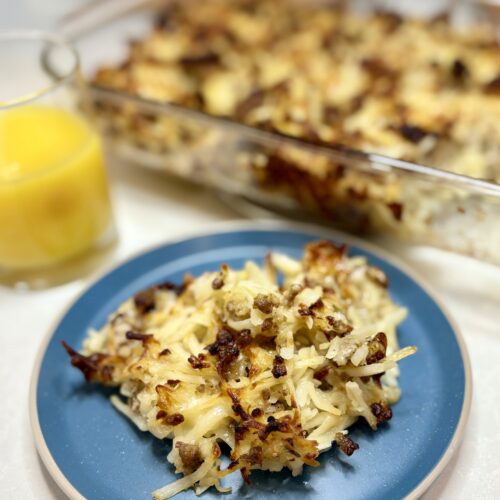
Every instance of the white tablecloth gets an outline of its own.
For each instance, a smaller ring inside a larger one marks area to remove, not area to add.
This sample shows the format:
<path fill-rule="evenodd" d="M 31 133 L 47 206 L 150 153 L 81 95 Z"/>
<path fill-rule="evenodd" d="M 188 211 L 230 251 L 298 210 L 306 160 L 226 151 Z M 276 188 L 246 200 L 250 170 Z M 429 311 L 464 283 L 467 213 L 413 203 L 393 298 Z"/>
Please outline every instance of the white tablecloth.
<path fill-rule="evenodd" d="M 391 243 L 391 250 L 429 281 L 462 330 L 471 357 L 474 381 L 472 409 L 463 444 L 448 467 L 427 494 L 425 498 L 464 499 L 500 499 L 500 392 L 498 384 L 500 379 L 500 269 L 471 259 L 428 248 L 413 248 Z M 0 286 L 0 499 L 41 499 L 64 498 L 39 461 L 34 446 L 28 417 L 28 390 L 33 361 L 41 340 L 62 310 L 88 283 L 89 279 L 49 290 L 20 294 Z M 237 215 L 211 195 L 199 189 L 125 165 L 114 165 L 111 170 L 116 217 L 121 238 L 113 260 L 118 261 L 145 247 L 207 226 L 212 221 L 234 219 Z M 19 26 L 49 26 L 52 18 L 60 12 L 54 6 L 63 2 L 36 2 L 32 0 L 21 2 L 6 2 L 0 3 L 0 28 Z"/>

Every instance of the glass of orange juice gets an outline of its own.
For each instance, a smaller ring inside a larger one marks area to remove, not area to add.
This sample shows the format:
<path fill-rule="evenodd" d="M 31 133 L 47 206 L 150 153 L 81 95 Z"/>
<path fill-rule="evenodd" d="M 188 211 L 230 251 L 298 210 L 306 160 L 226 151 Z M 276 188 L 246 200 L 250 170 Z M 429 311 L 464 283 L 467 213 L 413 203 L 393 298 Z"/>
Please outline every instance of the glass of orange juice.
<path fill-rule="evenodd" d="M 116 237 L 100 138 L 91 123 L 76 51 L 64 41 L 55 36 L 38 32 L 11 32 L 0 34 L 0 174 L 0 283 L 4 285 L 31 288 L 46 287 L 80 277 L 93 268 L 112 247 Z"/>

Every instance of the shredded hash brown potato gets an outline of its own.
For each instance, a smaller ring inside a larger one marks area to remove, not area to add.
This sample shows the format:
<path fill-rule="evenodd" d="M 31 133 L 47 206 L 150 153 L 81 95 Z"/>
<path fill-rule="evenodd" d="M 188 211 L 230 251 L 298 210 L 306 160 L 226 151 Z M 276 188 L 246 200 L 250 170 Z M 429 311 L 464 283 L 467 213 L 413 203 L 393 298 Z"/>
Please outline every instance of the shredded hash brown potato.
<path fill-rule="evenodd" d="M 120 306 L 101 331 L 89 333 L 82 355 L 64 343 L 73 365 L 80 369 L 88 382 L 120 387 L 122 398 L 113 395 L 112 403 L 143 431 L 148 431 L 160 439 L 173 438 L 172 449 L 167 458 L 184 477 L 152 493 L 156 500 L 168 498 L 192 486 L 198 494 L 213 486 L 222 492 L 229 491 L 220 484 L 223 477 L 238 469 L 247 483 L 252 469 L 275 471 L 287 468 L 295 475 L 301 474 L 304 464 L 318 467 L 317 456 L 335 444 L 349 456 L 359 447 L 347 434 L 347 428 L 362 416 L 373 430 L 392 417 L 391 405 L 399 399 L 397 361 L 415 352 L 415 347 L 398 348 L 396 328 L 407 312 L 390 300 L 386 275 L 379 269 L 368 265 L 364 257 L 348 257 L 345 246 L 338 246 L 326 240 L 307 244 L 301 261 L 276 253 L 269 254 L 263 267 L 248 261 L 242 270 L 234 270 L 223 264 L 218 272 L 208 272 L 195 279 L 187 275 L 182 286 L 165 283 L 140 292 Z M 231 463 L 222 469 L 220 442 L 229 445 Z M 284 276 L 283 283 L 278 283 L 278 271 Z"/>

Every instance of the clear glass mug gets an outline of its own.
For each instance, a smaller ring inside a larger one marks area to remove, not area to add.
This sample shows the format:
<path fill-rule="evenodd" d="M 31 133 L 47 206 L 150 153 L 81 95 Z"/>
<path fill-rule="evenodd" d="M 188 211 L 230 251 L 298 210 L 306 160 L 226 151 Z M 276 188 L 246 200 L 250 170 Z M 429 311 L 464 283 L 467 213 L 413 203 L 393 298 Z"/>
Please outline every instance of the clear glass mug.
<path fill-rule="evenodd" d="M 20 31 L 0 34 L 0 188 L 0 284 L 29 288 L 42 288 L 74 279 L 84 274 L 94 267 L 114 244 L 116 236 L 100 139 L 89 120 L 85 95 L 85 85 L 80 73 L 78 56 L 75 50 L 62 39 L 45 33 Z"/>

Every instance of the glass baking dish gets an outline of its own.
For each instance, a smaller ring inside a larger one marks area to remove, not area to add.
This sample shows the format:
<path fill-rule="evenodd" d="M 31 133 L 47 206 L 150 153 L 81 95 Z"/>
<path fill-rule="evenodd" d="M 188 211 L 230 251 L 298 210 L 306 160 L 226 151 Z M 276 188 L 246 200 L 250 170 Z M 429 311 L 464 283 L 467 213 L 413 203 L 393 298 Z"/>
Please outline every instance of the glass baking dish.
<path fill-rule="evenodd" d="M 96 117 L 104 132 L 108 149 L 118 157 L 199 183 L 287 214 L 292 217 L 307 213 L 314 214 L 318 221 L 327 222 L 354 233 L 390 235 L 420 244 L 427 244 L 465 254 L 500 265 L 500 187 L 497 183 L 386 156 L 260 129 L 229 118 L 224 118 L 176 104 L 160 102 L 92 84 L 91 95 L 96 107 Z M 63 28 L 66 34 L 75 40 L 81 55 L 83 69 L 90 78 L 101 65 L 117 64 L 126 56 L 130 39 L 139 38 L 148 33 L 158 13 L 158 2 L 108 2 L 96 4 L 66 19 Z M 443 12 L 460 22 L 482 14 L 485 4 L 457 2 L 445 5 L 441 2 L 419 2 L 435 15 Z M 386 2 L 382 3 L 385 9 L 398 5 L 398 15 L 414 2 Z"/>

